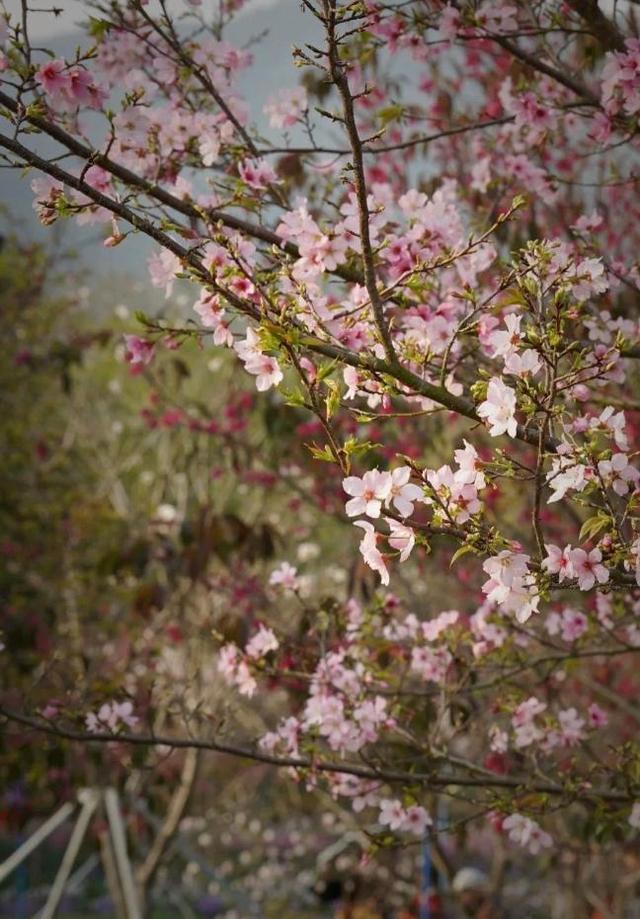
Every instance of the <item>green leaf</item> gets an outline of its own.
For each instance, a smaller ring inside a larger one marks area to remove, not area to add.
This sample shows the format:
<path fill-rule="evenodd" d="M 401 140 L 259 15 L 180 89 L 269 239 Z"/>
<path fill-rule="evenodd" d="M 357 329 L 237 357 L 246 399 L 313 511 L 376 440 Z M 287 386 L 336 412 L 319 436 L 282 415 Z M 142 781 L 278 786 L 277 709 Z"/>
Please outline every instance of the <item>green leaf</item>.
<path fill-rule="evenodd" d="M 338 384 L 334 381 L 329 380 L 326 384 L 327 392 L 325 399 L 325 407 L 328 420 L 333 416 L 340 406 L 340 390 Z"/>
<path fill-rule="evenodd" d="M 460 547 L 454 554 L 452 558 L 450 564 L 451 568 L 458 559 L 467 554 L 475 551 L 475 548 L 471 545 L 465 544 Z"/>
<path fill-rule="evenodd" d="M 611 523 L 611 518 L 607 515 L 600 513 L 585 521 L 581 528 L 579 535 L 579 541 L 582 542 L 588 539 L 591 539 L 604 528 Z"/>
<path fill-rule="evenodd" d="M 297 407 L 302 407 L 306 406 L 306 402 L 304 394 L 299 390 L 280 390 L 281 393 L 287 405 Z"/>
<path fill-rule="evenodd" d="M 472 396 L 477 403 L 485 399 L 486 399 L 488 386 L 488 382 L 482 380 L 478 380 L 471 386 L 470 391 Z"/>
<path fill-rule="evenodd" d="M 90 17 L 88 30 L 90 35 L 99 41 L 103 38 L 105 34 L 109 32 L 111 28 L 111 23 L 107 20 L 100 18 Z"/>
<path fill-rule="evenodd" d="M 362 456 L 372 450 L 382 446 L 381 444 L 369 441 L 363 442 L 359 441 L 353 435 L 344 442 L 343 451 L 347 456 Z"/>
<path fill-rule="evenodd" d="M 306 444 L 307 449 L 310 451 L 314 459 L 333 463 L 335 462 L 335 458 L 328 445 L 322 448 L 320 448 L 315 445 Z"/>
<path fill-rule="evenodd" d="M 385 126 L 400 119 L 404 112 L 404 106 L 400 104 L 396 103 L 377 110 L 376 117 L 381 126 Z"/>
<path fill-rule="evenodd" d="M 338 360 L 333 360 L 329 362 L 320 366 L 317 371 L 317 378 L 319 382 L 324 381 L 334 371 L 338 364 Z"/>

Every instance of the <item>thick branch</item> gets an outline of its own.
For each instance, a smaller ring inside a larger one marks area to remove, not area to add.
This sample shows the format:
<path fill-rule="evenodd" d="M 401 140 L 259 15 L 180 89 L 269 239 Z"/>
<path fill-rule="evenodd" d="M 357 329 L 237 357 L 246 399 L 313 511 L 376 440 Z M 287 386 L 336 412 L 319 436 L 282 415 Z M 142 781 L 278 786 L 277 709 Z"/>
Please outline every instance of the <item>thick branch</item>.
<path fill-rule="evenodd" d="M 0 134 L 0 146 L 8 150 L 28 164 L 33 166 L 84 195 L 96 204 L 108 210 L 116 216 L 126 221 L 134 227 L 149 236 L 179 257 L 193 264 L 189 251 L 161 230 L 150 220 L 136 213 L 125 205 L 105 195 L 59 166 L 39 156 L 15 140 Z"/>
<path fill-rule="evenodd" d="M 510 53 L 515 57 L 527 64 L 533 69 L 550 77 L 557 82 L 570 89 L 579 97 L 577 101 L 581 104 L 589 104 L 599 108 L 600 103 L 597 97 L 583 84 L 568 74 L 545 62 L 540 57 L 525 50 L 512 40 L 498 35 L 490 35 L 491 39 Z"/>
<path fill-rule="evenodd" d="M 607 51 L 625 51 L 625 40 L 615 23 L 611 20 L 600 10 L 597 0 L 568 0 L 569 6 L 591 27 L 593 36 Z"/>
<path fill-rule="evenodd" d="M 320 773 L 344 774 L 391 783 L 417 784 L 429 788 L 446 788 L 450 786 L 522 790 L 531 793 L 549 794 L 555 797 L 573 798 L 576 793 L 566 790 L 562 785 L 551 782 L 532 782 L 528 776 L 502 776 L 483 774 L 479 776 L 394 770 L 355 763 L 324 761 L 308 757 L 278 756 L 263 752 L 255 748 L 219 741 L 124 733 L 93 733 L 55 726 L 48 722 L 12 711 L 0 705 L 0 714 L 9 722 L 15 722 L 38 732 L 69 741 L 100 744 L 117 743 L 138 746 L 161 746 L 173 749 L 190 749 L 211 751 L 282 768 L 307 769 Z M 636 790 L 625 793 L 596 788 L 583 788 L 580 792 L 581 800 L 588 799 L 625 803 L 635 800 L 640 791 Z"/>

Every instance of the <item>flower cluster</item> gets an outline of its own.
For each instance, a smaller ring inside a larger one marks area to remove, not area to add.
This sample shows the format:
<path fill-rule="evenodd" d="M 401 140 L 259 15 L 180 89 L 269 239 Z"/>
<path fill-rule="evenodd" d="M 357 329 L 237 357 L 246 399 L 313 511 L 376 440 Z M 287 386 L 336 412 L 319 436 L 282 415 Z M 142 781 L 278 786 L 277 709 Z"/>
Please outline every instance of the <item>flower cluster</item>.
<path fill-rule="evenodd" d="M 138 724 L 138 719 L 133 713 L 133 704 L 127 700 L 123 702 L 112 701 L 102 704 L 98 710 L 87 715 L 85 721 L 87 730 L 93 733 L 99 733 L 105 731 L 116 732 L 123 726 L 131 728 Z"/>
<path fill-rule="evenodd" d="M 523 553 L 517 553 L 510 550 L 504 550 L 483 562 L 483 570 L 489 575 L 489 579 L 483 584 L 482 589 L 491 603 L 495 603 L 506 612 L 514 614 L 519 623 L 525 623 L 533 613 L 537 612 L 540 600 L 535 580 L 529 568 L 530 557 Z"/>
<path fill-rule="evenodd" d="M 598 547 L 588 551 L 579 547 L 573 549 L 570 545 L 560 549 L 557 545 L 550 544 L 545 546 L 547 554 L 542 563 L 543 568 L 551 574 L 557 575 L 560 582 L 567 580 L 576 579 L 580 590 L 590 590 L 597 584 L 606 584 L 611 574 L 602 562 L 602 552 Z"/>
<path fill-rule="evenodd" d="M 640 40 L 636 38 L 631 38 L 626 40 L 626 50 L 608 54 L 601 74 L 601 97 L 603 106 L 609 115 L 614 115 L 621 112 L 631 116 L 637 115 L 640 111 Z"/>

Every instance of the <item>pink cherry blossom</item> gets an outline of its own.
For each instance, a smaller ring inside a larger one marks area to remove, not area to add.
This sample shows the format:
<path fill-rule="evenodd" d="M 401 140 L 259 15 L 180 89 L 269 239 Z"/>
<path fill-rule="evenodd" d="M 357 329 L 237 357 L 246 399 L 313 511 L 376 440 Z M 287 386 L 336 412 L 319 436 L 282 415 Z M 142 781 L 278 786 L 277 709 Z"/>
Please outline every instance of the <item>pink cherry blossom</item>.
<path fill-rule="evenodd" d="M 218 670 L 229 685 L 236 687 L 241 695 L 252 697 L 257 689 L 257 684 L 245 660 L 243 660 L 236 646 L 230 644 L 223 646 L 220 650 L 218 658 Z"/>
<path fill-rule="evenodd" d="M 390 547 L 400 552 L 399 560 L 402 562 L 406 561 L 415 546 L 415 533 L 413 529 L 389 517 L 388 521 L 390 533 L 387 539 Z"/>
<path fill-rule="evenodd" d="M 455 39 L 462 26 L 462 22 L 460 12 L 452 4 L 447 4 L 442 11 L 438 25 L 439 31 L 443 38 L 451 40 Z"/>
<path fill-rule="evenodd" d="M 236 646 L 232 644 L 227 644 L 220 649 L 218 657 L 218 670 L 229 682 L 234 676 L 239 659 L 239 652 Z"/>
<path fill-rule="evenodd" d="M 558 713 L 558 719 L 562 741 L 565 746 L 574 746 L 584 738 L 584 730 L 585 720 L 579 716 L 575 708 L 571 708 L 562 710 Z"/>
<path fill-rule="evenodd" d="M 440 683 L 444 683 L 448 669 L 452 660 L 452 655 L 446 648 L 414 647 L 411 654 L 411 670 L 425 680 Z"/>
<path fill-rule="evenodd" d="M 514 733 L 514 744 L 516 749 L 520 750 L 539 742 L 544 736 L 544 732 L 541 727 L 537 725 L 532 721 L 529 721 L 517 727 Z"/>
<path fill-rule="evenodd" d="M 459 621 L 460 617 L 460 613 L 454 609 L 442 612 L 434 618 L 421 623 L 421 631 L 425 640 L 430 641 L 435 641 L 441 634 Z"/>
<path fill-rule="evenodd" d="M 244 364 L 245 370 L 256 377 L 256 387 L 258 391 L 265 391 L 281 382 L 284 377 L 276 358 L 265 354 L 262 350 L 259 337 L 254 328 L 249 328 L 245 339 L 234 344 L 234 349 Z"/>
<path fill-rule="evenodd" d="M 92 108 L 100 109 L 103 104 L 107 95 L 106 91 L 100 87 L 96 85 L 90 72 L 82 66 L 71 67 L 68 73 L 69 84 L 65 91 L 65 94 L 69 101 L 78 105 L 86 105 Z"/>
<path fill-rule="evenodd" d="M 515 724 L 523 724 L 542 712 L 546 709 L 546 704 L 541 702 L 535 697 L 530 697 L 519 705 L 515 711 L 513 719 Z"/>
<path fill-rule="evenodd" d="M 148 265 L 150 280 L 154 287 L 164 288 L 167 297 L 171 294 L 173 287 L 176 273 L 181 270 L 181 264 L 179 258 L 167 249 L 162 249 L 161 251 L 151 255 L 148 261 Z"/>
<path fill-rule="evenodd" d="M 424 495 L 422 489 L 417 485 L 409 483 L 411 473 L 411 469 L 407 466 L 403 466 L 395 469 L 391 472 L 391 483 L 386 502 L 387 504 L 392 503 L 395 508 L 402 517 L 406 517 L 412 515 L 414 511 L 414 502 L 423 500 Z"/>
<path fill-rule="evenodd" d="M 259 392 L 263 392 L 274 386 L 276 386 L 282 381 L 284 377 L 277 360 L 275 357 L 260 353 L 248 359 L 245 363 L 245 370 L 250 373 L 256 376 L 256 388 Z"/>
<path fill-rule="evenodd" d="M 539 600 L 537 589 L 528 568 L 529 556 L 519 553 L 514 553 L 509 550 L 503 550 L 497 555 L 486 560 L 483 564 L 483 569 L 490 577 L 483 585 L 482 589 L 490 601 L 496 603 L 507 612 L 514 613 L 518 621 L 522 623 L 528 620 L 532 613 L 537 611 Z"/>
<path fill-rule="evenodd" d="M 596 548 L 588 552 L 581 548 L 571 549 L 570 556 L 570 560 L 574 576 L 578 581 L 578 585 L 581 590 L 591 590 L 596 583 L 601 584 L 607 583 L 610 575 L 609 571 L 602 563 L 602 553 L 600 549 Z"/>
<path fill-rule="evenodd" d="M 389 581 L 389 573 L 382 555 L 377 547 L 379 536 L 372 524 L 367 521 L 359 520 L 353 524 L 361 528 L 366 532 L 360 544 L 360 551 L 366 564 L 380 574 L 381 581 L 384 585 L 388 585 Z"/>
<path fill-rule="evenodd" d="M 502 827 L 508 834 L 510 840 L 526 849 L 533 855 L 537 855 L 542 849 L 551 847 L 553 843 L 551 836 L 542 830 L 536 822 L 529 818 L 519 814 L 512 814 L 503 821 Z"/>
<path fill-rule="evenodd" d="M 203 326 L 213 330 L 213 338 L 214 344 L 232 348 L 234 341 L 233 335 L 224 319 L 225 311 L 220 305 L 219 296 L 209 293 L 204 287 L 199 298 L 194 304 L 193 308 L 198 315 Z"/>
<path fill-rule="evenodd" d="M 133 713 L 133 705 L 128 699 L 123 702 L 114 701 L 105 703 L 98 709 L 97 713 L 89 713 L 86 717 L 85 721 L 88 730 L 93 733 L 98 733 L 104 731 L 116 732 L 123 725 L 130 728 L 135 726 L 138 722 L 138 718 Z"/>
<path fill-rule="evenodd" d="M 613 436 L 616 444 L 621 451 L 628 451 L 629 447 L 629 443 L 626 429 L 627 427 L 624 411 L 616 412 L 612 406 L 607 406 L 601 413 L 595 424 L 606 428 Z"/>
<path fill-rule="evenodd" d="M 291 89 L 280 89 L 275 96 L 271 96 L 264 108 L 264 112 L 268 115 L 270 126 L 277 129 L 282 129 L 294 125 L 300 118 L 307 106 L 307 93 L 302 86 Z"/>
<path fill-rule="evenodd" d="M 214 126 L 210 126 L 206 132 L 200 136 L 198 143 L 198 147 L 202 162 L 205 167 L 211 167 L 218 160 L 222 144 L 221 136 Z"/>
<path fill-rule="evenodd" d="M 123 702 L 118 702 L 114 701 L 112 704 L 112 709 L 113 717 L 130 727 L 135 726 L 138 722 L 138 718 L 133 713 L 133 702 L 126 700 Z"/>
<path fill-rule="evenodd" d="M 588 629 L 588 619 L 581 611 L 570 608 L 568 608 L 563 611 L 561 618 L 561 633 L 563 641 L 573 642 L 582 636 Z"/>
<path fill-rule="evenodd" d="M 405 818 L 405 811 L 400 801 L 396 799 L 382 799 L 380 803 L 379 823 L 384 826 L 388 826 L 392 831 L 401 829 Z"/>
<path fill-rule="evenodd" d="M 477 411 L 479 416 L 484 419 L 489 427 L 489 433 L 495 437 L 506 433 L 511 437 L 515 437 L 517 432 L 517 422 L 515 417 L 516 405 L 516 395 L 514 390 L 504 384 L 500 378 L 494 376 L 488 384 L 487 399 L 479 405 Z"/>
<path fill-rule="evenodd" d="M 286 590 L 295 591 L 299 589 L 300 583 L 297 574 L 297 569 L 285 561 L 271 573 L 269 580 L 270 585 L 281 587 Z"/>
<path fill-rule="evenodd" d="M 519 377 L 534 376 L 539 372 L 542 366 L 542 362 L 537 352 L 532 349 L 528 349 L 522 352 L 512 352 L 506 357 L 504 365 L 505 372 Z"/>
<path fill-rule="evenodd" d="M 607 726 L 608 722 L 608 714 L 595 702 L 590 704 L 587 711 L 589 724 L 594 728 L 602 728 Z"/>
<path fill-rule="evenodd" d="M 349 476 L 343 480 L 343 489 L 349 495 L 354 496 L 345 504 L 345 510 L 348 516 L 353 517 L 363 513 L 374 519 L 380 516 L 383 503 L 390 497 L 393 485 L 393 481 L 390 473 L 381 471 L 377 469 L 366 471 L 363 477 Z"/>
<path fill-rule="evenodd" d="M 612 488 L 618 495 L 623 496 L 627 494 L 630 490 L 636 490 L 640 481 L 640 471 L 629 463 L 628 456 L 624 453 L 616 453 L 612 455 L 610 460 L 601 460 L 598 464 L 598 471 L 604 482 Z"/>
<path fill-rule="evenodd" d="M 490 749 L 495 752 L 503 754 L 507 752 L 509 745 L 509 740 L 507 732 L 501 729 L 496 725 L 491 725 L 489 729 L 490 745 Z"/>
<path fill-rule="evenodd" d="M 126 359 L 133 365 L 146 365 L 150 363 L 154 355 L 155 349 L 155 344 L 135 335 L 125 335 Z"/>
<path fill-rule="evenodd" d="M 547 552 L 547 556 L 542 562 L 542 568 L 550 574 L 557 574 L 560 582 L 574 577 L 573 568 L 571 562 L 571 555 L 572 547 L 569 545 L 562 549 L 553 544 L 545 544 L 545 548 Z"/>
<path fill-rule="evenodd" d="M 180 519 L 208 499 L 207 480 L 229 472 L 222 499 L 251 526 L 273 525 L 310 570 L 303 578 L 287 560 L 210 558 L 193 589 L 215 592 L 216 607 L 249 624 L 247 640 L 218 649 L 216 677 L 190 681 L 190 643 L 159 613 L 125 629 L 119 585 L 105 585 L 104 610 L 118 607 L 118 629 L 95 655 L 106 678 L 154 711 L 168 704 L 180 736 L 179 708 L 217 719 L 209 687 L 257 701 L 241 707 L 228 739 L 310 764 L 290 772 L 310 790 L 326 790 L 379 830 L 423 838 L 431 822 L 411 777 L 412 751 L 432 752 L 433 788 L 459 781 L 454 819 L 482 821 L 481 799 L 496 798 L 489 824 L 534 857 L 553 844 L 538 822 L 550 815 L 566 850 L 584 849 L 583 821 L 571 816 L 581 792 L 594 802 L 587 854 L 599 860 L 600 829 L 607 828 L 604 858 L 640 824 L 640 801 L 630 807 L 629 719 L 614 697 L 633 693 L 633 653 L 640 645 L 639 419 L 632 397 L 640 348 L 637 180 L 640 44 L 628 3 L 519 4 L 513 0 L 345 4 L 332 39 L 332 23 L 308 17 L 314 44 L 294 53 L 302 83 L 279 87 L 260 112 L 250 78 L 237 79 L 253 54 L 224 40 L 208 14 L 142 2 L 100 5 L 102 19 L 67 61 L 28 41 L 21 17 L 0 13 L 0 60 L 10 129 L 6 156 L 44 174 L 33 182 L 34 209 L 44 225 L 63 220 L 98 226 L 112 261 L 139 235 L 155 240 L 149 267 L 152 286 L 177 296 L 142 336 L 125 336 L 126 358 L 140 373 L 161 344 L 213 370 L 200 387 L 195 373 L 172 393 L 173 374 L 139 374 L 149 399 L 141 413 L 153 446 L 165 431 L 180 455 L 216 455 L 201 487 L 181 481 L 198 471 L 192 462 L 160 483 L 177 507 L 171 526 L 153 514 L 151 565 L 172 572 Z M 105 701 L 82 713 L 89 731 L 121 733 L 137 722 L 132 702 Z M 383 585 L 398 577 L 397 592 L 374 590 L 339 542 L 341 478 L 346 512 L 357 528 L 360 555 Z M 328 427 L 340 449 L 339 462 L 316 469 L 302 447 Z M 14 361 L 21 376 L 38 374 L 51 343 L 21 348 L 21 318 Z M 263 441 L 262 413 L 284 410 L 283 400 L 298 403 L 272 451 Z M 544 913 L 561 873 L 562 851 L 539 860 L 549 876 L 534 892 Z M 36 588 L 38 558 L 5 540 L 0 551 L 12 568 L 32 564 Z M 474 704 L 471 719 L 449 719 L 447 697 L 456 689 Z M 26 610 L 35 650 L 61 636 L 37 627 L 38 610 Z M 298 370 L 303 398 L 271 391 Z M 183 593 L 191 579 L 188 563 L 165 586 Z M 225 367 L 236 356 L 263 399 L 245 391 L 247 378 Z M 535 871 L 519 872 L 524 914 L 532 907 L 524 895 Z M 45 709 L 54 721 L 74 714 L 52 700 Z M 246 0 L 223 0 L 225 26 Z M 183 291 L 193 282 L 198 299 L 185 317 Z M 261 739 L 247 734 L 264 719 L 278 721 Z M 594 886 L 586 864 L 575 861 L 577 882 Z M 482 796 L 465 783 L 484 767 Z M 471 551 L 449 571 L 446 564 L 458 546 Z M 611 712 L 598 708 L 600 682 L 610 696 Z M 594 541 L 574 548 L 580 526 Z M 212 344 L 234 351 L 210 359 Z M 198 626 L 197 602 L 183 607 Z M 247 503 L 247 485 L 265 494 Z M 36 443 L 39 463 L 49 449 Z"/>
<path fill-rule="evenodd" d="M 245 650 L 247 657 L 256 660 L 262 658 L 268 653 L 278 649 L 279 643 L 272 630 L 262 625 L 261 625 L 257 633 L 254 634 L 247 644 Z"/>
<path fill-rule="evenodd" d="M 504 322 L 507 330 L 499 330 L 495 331 L 489 335 L 488 342 L 492 349 L 496 357 L 506 358 L 518 350 L 521 344 L 521 334 L 520 329 L 522 317 L 513 313 L 506 316 Z"/>
<path fill-rule="evenodd" d="M 503 0 L 484 0 L 477 11 L 476 18 L 479 25 L 487 31 L 493 34 L 498 34 L 515 31 L 518 29 L 517 16 L 518 11 L 516 6 Z"/>
<path fill-rule="evenodd" d="M 240 694 L 251 698 L 257 689 L 257 683 L 247 665 L 244 661 L 240 661 L 237 666 L 234 683 Z"/>
<path fill-rule="evenodd" d="M 482 508 L 476 489 L 473 485 L 454 482 L 451 491 L 449 510 L 457 524 L 461 524 L 465 523 L 475 514 L 479 513 Z"/>
<path fill-rule="evenodd" d="M 535 722 L 535 717 L 545 711 L 547 706 L 534 697 L 530 697 L 517 707 L 512 717 L 512 724 L 515 732 L 514 741 L 516 748 L 522 749 L 535 743 L 542 739 L 544 732 Z"/>
<path fill-rule="evenodd" d="M 572 226 L 572 228 L 582 233 L 590 233 L 596 231 L 602 227 L 604 220 L 603 216 L 595 210 L 590 215 L 581 215 Z"/>
<path fill-rule="evenodd" d="M 455 474 L 455 480 L 461 484 L 467 484 L 472 485 L 477 489 L 485 488 L 486 482 L 485 476 L 482 470 L 482 463 L 475 447 L 464 439 L 464 447 L 454 451 L 454 458 L 460 469 Z"/>
<path fill-rule="evenodd" d="M 241 177 L 248 185 L 257 190 L 264 190 L 271 184 L 277 182 L 278 178 L 272 167 L 267 163 L 263 161 L 249 160 L 244 160 L 240 165 L 238 170 Z"/>
<path fill-rule="evenodd" d="M 414 805 L 409 806 L 406 810 L 401 826 L 402 830 L 420 838 L 424 836 L 428 827 L 432 825 L 432 820 L 425 808 L 419 805 Z"/>
<path fill-rule="evenodd" d="M 35 76 L 37 81 L 42 87 L 47 94 L 54 96 L 66 95 L 70 87 L 70 82 L 69 71 L 65 61 L 60 59 L 54 59 L 48 61 L 40 66 L 36 72 Z"/>
<path fill-rule="evenodd" d="M 636 115 L 640 110 L 640 40 L 636 38 L 627 38 L 625 45 L 625 51 L 617 51 L 607 54 L 601 77 L 602 82 L 601 86 L 602 102 L 605 109 L 609 114 L 617 114 L 620 110 L 629 115 Z"/>
<path fill-rule="evenodd" d="M 551 468 L 546 475 L 547 482 L 550 486 L 553 492 L 548 500 L 549 504 L 561 500 L 569 490 L 583 491 L 592 477 L 590 469 L 583 464 L 574 462 L 570 457 L 561 456 L 553 459 Z"/>
<path fill-rule="evenodd" d="M 36 212 L 40 221 L 46 225 L 53 223 L 57 218 L 58 214 L 56 208 L 57 201 L 64 196 L 64 185 L 60 182 L 48 176 L 34 178 L 31 183 L 31 188 L 35 196 L 33 204 L 33 208 Z"/>
<path fill-rule="evenodd" d="M 604 273 L 605 269 L 601 259 L 589 258 L 581 261 L 575 268 L 575 279 L 573 283 L 573 293 L 576 298 L 580 300 L 585 300 L 598 294 L 602 293 L 608 289 L 609 283 Z"/>

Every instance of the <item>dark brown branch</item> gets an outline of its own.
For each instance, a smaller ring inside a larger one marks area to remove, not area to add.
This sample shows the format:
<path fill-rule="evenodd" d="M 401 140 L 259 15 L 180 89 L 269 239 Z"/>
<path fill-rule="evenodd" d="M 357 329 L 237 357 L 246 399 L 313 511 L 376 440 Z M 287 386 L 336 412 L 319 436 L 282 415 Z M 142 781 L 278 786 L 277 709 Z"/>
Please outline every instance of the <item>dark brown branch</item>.
<path fill-rule="evenodd" d="M 589 25 L 591 30 L 590 34 L 608 51 L 625 51 L 625 40 L 615 23 L 611 20 L 600 10 L 597 0 L 568 0 L 569 6 Z"/>
<path fill-rule="evenodd" d="M 324 761 L 308 757 L 277 756 L 254 748 L 220 741 L 124 733 L 89 732 L 56 726 L 49 722 L 9 710 L 0 704 L 0 713 L 6 720 L 47 735 L 75 742 L 102 744 L 117 743 L 138 746 L 162 746 L 172 749 L 196 749 L 224 754 L 281 768 L 308 769 L 319 773 L 344 774 L 391 783 L 418 784 L 430 788 L 445 789 L 449 786 L 511 789 L 570 798 L 575 797 L 575 792 L 566 790 L 562 785 L 551 782 L 532 782 L 529 776 L 500 776 L 484 773 L 480 776 L 430 773 L 394 770 L 355 763 Z M 580 793 L 580 798 L 625 803 L 635 800 L 640 790 L 624 793 L 596 788 L 583 788 Z"/>
<path fill-rule="evenodd" d="M 116 216 L 130 223 L 134 228 L 143 232 L 180 258 L 193 264 L 190 252 L 157 227 L 152 221 L 136 213 L 132 209 L 105 195 L 59 166 L 44 159 L 17 141 L 0 134 L 0 146 L 8 150 L 22 160 L 86 196 L 94 203 L 108 210 Z"/>
<path fill-rule="evenodd" d="M 540 57 L 525 50 L 509 38 L 497 35 L 490 35 L 491 40 L 498 44 L 515 57 L 527 64 L 533 69 L 550 77 L 557 82 L 572 90 L 577 95 L 579 104 L 589 104 L 599 108 L 600 103 L 597 97 L 585 86 L 572 76 L 545 62 Z"/>
<path fill-rule="evenodd" d="M 325 10 L 328 46 L 328 53 L 331 77 L 341 97 L 345 124 L 352 152 L 356 194 L 358 205 L 359 229 L 365 285 L 369 296 L 377 328 L 381 338 L 387 360 L 393 363 L 397 360 L 382 298 L 377 285 L 377 279 L 370 233 L 370 217 L 363 156 L 362 142 L 357 127 L 352 96 L 344 66 L 339 59 L 338 39 L 336 33 L 336 17 L 335 0 L 325 0 Z"/>
<path fill-rule="evenodd" d="M 515 116 L 504 116 L 498 118 L 458 126 L 408 140 L 399 143 L 370 147 L 363 142 L 362 151 L 364 155 L 373 155 L 408 149 L 416 146 L 427 145 L 432 142 L 448 137 L 509 123 L 515 121 Z M 352 152 L 351 148 L 326 147 L 309 147 L 269 148 L 259 150 L 259 156 L 276 155 L 300 155 L 323 154 L 347 155 Z"/>

